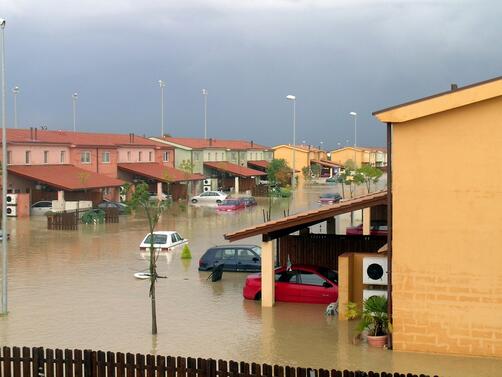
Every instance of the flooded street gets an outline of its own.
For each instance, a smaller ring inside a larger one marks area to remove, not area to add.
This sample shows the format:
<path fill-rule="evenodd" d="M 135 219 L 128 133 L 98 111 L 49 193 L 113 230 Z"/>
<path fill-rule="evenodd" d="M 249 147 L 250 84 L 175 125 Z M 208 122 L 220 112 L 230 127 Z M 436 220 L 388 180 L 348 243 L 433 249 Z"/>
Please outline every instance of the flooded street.
<path fill-rule="evenodd" d="M 159 258 L 159 274 L 169 276 L 157 283 L 158 336 L 151 337 L 150 306 L 148 282 L 135 279 L 132 274 L 147 268 L 147 261 L 140 257 L 139 244 L 147 232 L 147 221 L 141 216 L 121 216 L 119 224 L 83 226 L 77 231 L 47 231 L 45 217 L 10 220 L 9 315 L 0 319 L 0 338 L 3 345 L 87 348 L 116 351 L 217 358 L 294 366 L 411 372 L 454 376 L 461 370 L 463 376 L 495 376 L 502 366 L 502 361 L 493 359 L 452 357 L 392 352 L 352 344 L 354 323 L 324 316 L 325 305 L 279 303 L 272 309 L 262 309 L 259 302 L 247 301 L 241 296 L 245 273 L 224 273 L 222 282 L 213 283 L 207 280 L 209 273 L 198 271 L 198 259 L 208 247 L 225 243 L 223 233 L 263 222 L 262 208 L 267 206 L 266 199 L 259 199 L 259 206 L 236 213 L 218 213 L 212 208 L 172 208 L 163 216 L 156 230 L 175 230 L 188 239 L 193 260 L 180 260 L 180 250 Z M 274 200 L 274 217 L 280 217 L 290 206 L 291 213 L 310 208 L 317 208 L 318 193 L 335 191 L 327 186 L 314 186 L 299 191 L 291 204 L 288 199 Z M 241 242 L 259 244 L 259 237 Z M 316 225 L 314 232 L 325 231 L 322 225 Z"/>

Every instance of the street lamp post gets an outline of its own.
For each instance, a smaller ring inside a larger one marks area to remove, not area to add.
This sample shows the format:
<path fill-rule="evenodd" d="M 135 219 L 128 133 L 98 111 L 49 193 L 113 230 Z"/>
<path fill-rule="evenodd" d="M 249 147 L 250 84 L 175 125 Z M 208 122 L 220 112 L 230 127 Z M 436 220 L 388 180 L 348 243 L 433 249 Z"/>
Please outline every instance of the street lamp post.
<path fill-rule="evenodd" d="M 21 89 L 17 86 L 15 86 L 12 90 L 13 94 L 14 110 L 14 128 L 18 129 L 17 107 L 17 95 L 19 94 L 20 90 Z"/>
<path fill-rule="evenodd" d="M 292 101 L 293 105 L 293 147 L 292 160 L 293 158 L 292 165 L 292 173 L 291 186 L 293 190 L 295 187 L 295 171 L 296 173 L 295 164 L 295 160 L 296 138 L 296 96 L 292 95 L 288 95 L 287 94 L 286 99 Z"/>
<path fill-rule="evenodd" d="M 73 106 L 73 131 L 76 132 L 76 115 L 77 105 L 78 93 L 74 92 L 72 96 Z"/>
<path fill-rule="evenodd" d="M 202 89 L 202 93 L 204 100 L 204 138 L 207 139 L 207 104 L 208 90 L 206 89 Z"/>
<path fill-rule="evenodd" d="M 164 137 L 164 88 L 166 85 L 164 81 L 163 80 L 159 80 L 158 82 L 159 84 L 161 95 L 161 137 Z"/>
<path fill-rule="evenodd" d="M 355 112 L 351 112 L 348 114 L 354 117 L 354 163 L 356 163 L 356 149 L 355 149 L 357 146 L 357 113 Z"/>
<path fill-rule="evenodd" d="M 1 46 L 0 50 L 1 56 L 0 63 L 1 67 L 2 115 L 2 200 L 2 243 L 2 314 L 5 315 L 8 313 L 8 303 L 7 276 L 8 272 L 7 231 L 7 213 L 6 209 L 7 183 L 7 158 L 6 113 L 6 91 L 5 68 L 5 48 L 4 31 L 6 23 L 5 19 L 0 19 L 0 42 Z"/>

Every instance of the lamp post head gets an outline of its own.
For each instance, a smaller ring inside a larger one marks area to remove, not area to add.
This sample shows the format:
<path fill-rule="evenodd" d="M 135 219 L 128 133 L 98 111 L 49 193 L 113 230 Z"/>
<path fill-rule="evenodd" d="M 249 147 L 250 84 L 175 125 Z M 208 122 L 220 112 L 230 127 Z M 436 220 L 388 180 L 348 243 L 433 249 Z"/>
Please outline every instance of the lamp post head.
<path fill-rule="evenodd" d="M 201 93 L 203 94 L 201 95 L 208 95 L 208 90 L 206 89 L 202 89 Z"/>
<path fill-rule="evenodd" d="M 159 86 L 160 87 L 162 88 L 166 86 L 165 82 L 162 80 L 158 80 Z"/>
<path fill-rule="evenodd" d="M 78 93 L 75 92 L 75 94 L 74 92 L 72 96 L 73 98 L 75 101 L 78 97 Z"/>
<path fill-rule="evenodd" d="M 6 20 L 1 18 L 0 19 L 0 28 L 3 29 L 4 29 L 6 24 Z"/>
<path fill-rule="evenodd" d="M 295 101 L 296 100 L 296 96 L 292 95 L 287 95 L 286 98 L 288 100 L 290 100 Z"/>
<path fill-rule="evenodd" d="M 14 94 L 18 94 L 20 92 L 20 88 L 17 86 L 15 86 L 12 90 L 12 91 Z"/>
<path fill-rule="evenodd" d="M 353 116 L 357 116 L 357 113 L 355 112 L 350 112 L 349 115 Z"/>

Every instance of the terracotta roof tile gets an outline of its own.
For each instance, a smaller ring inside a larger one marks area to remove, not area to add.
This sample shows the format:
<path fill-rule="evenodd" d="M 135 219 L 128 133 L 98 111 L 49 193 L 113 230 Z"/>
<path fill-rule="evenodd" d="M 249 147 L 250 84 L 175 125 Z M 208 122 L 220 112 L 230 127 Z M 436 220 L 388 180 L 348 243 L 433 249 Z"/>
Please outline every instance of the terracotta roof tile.
<path fill-rule="evenodd" d="M 200 174 L 192 174 L 170 167 L 157 163 L 119 163 L 118 168 L 128 172 L 133 173 L 148 178 L 155 179 L 159 181 L 168 182 L 197 181 L 206 178 Z"/>
<path fill-rule="evenodd" d="M 220 149 L 243 150 L 264 150 L 271 149 L 269 147 L 254 143 L 250 141 L 240 140 L 211 139 L 197 138 L 184 138 L 168 137 L 164 137 L 163 140 L 195 149 L 205 149 L 209 148 Z"/>
<path fill-rule="evenodd" d="M 55 188 L 70 191 L 75 191 L 120 186 L 125 183 L 121 180 L 92 172 L 70 165 L 9 165 L 8 170 L 9 174 L 13 174 L 31 180 L 46 184 Z"/>

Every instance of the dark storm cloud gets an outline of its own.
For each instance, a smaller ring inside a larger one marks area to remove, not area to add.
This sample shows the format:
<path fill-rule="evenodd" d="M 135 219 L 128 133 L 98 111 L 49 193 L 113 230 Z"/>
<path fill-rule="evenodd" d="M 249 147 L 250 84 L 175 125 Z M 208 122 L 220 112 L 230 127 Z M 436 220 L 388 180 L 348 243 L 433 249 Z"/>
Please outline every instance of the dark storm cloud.
<path fill-rule="evenodd" d="M 166 130 L 176 136 L 199 136 L 203 135 L 202 88 L 209 89 L 208 125 L 212 137 L 245 138 L 269 145 L 292 142 L 291 105 L 284 100 L 287 94 L 297 95 L 297 140 L 331 147 L 353 141 L 353 123 L 348 113 L 355 110 L 358 114 L 358 145 L 383 145 L 385 138 L 384 128 L 370 115 L 373 110 L 446 90 L 453 81 L 461 85 L 500 75 L 501 52 L 497 47 L 501 30 L 497 17 L 502 7 L 498 2 L 366 1 L 224 1 L 134 2 L 130 1 L 88 2 L 8 2 L 0 0 L 0 16 L 7 18 L 7 64 L 8 86 L 20 85 L 19 106 L 20 123 L 23 127 L 46 125 L 51 129 L 71 129 L 71 94 L 78 90 L 78 128 L 82 130 L 128 132 L 151 135 L 159 133 L 160 113 L 158 79 L 166 80 Z"/>

